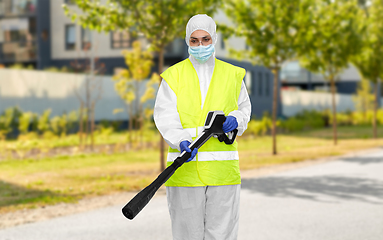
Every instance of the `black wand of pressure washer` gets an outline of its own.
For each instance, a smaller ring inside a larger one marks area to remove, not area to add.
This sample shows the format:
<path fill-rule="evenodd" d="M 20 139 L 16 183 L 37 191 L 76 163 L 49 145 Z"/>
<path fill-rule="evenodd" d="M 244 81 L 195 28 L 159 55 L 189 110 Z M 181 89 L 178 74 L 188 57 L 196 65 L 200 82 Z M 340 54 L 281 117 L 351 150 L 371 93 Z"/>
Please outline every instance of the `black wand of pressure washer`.
<path fill-rule="evenodd" d="M 166 168 L 151 184 L 142 190 L 122 208 L 122 212 L 126 218 L 132 220 L 149 202 L 160 187 L 173 175 L 175 171 L 191 157 L 191 152 L 183 151 L 174 161 L 171 165 Z M 195 148 L 200 148 L 205 142 L 213 136 L 218 138 L 219 142 L 223 142 L 226 144 L 232 144 L 236 137 L 238 130 L 236 129 L 226 134 L 222 131 L 222 126 L 226 119 L 225 114 L 221 111 L 210 111 L 207 115 L 203 131 L 189 146 L 192 152 Z"/>

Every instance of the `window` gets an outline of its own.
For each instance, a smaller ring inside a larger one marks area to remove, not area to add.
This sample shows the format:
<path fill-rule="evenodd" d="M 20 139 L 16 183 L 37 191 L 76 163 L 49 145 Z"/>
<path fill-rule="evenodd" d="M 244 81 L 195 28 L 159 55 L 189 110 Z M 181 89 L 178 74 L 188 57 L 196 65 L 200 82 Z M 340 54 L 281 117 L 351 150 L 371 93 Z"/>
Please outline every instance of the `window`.
<path fill-rule="evenodd" d="M 74 24 L 69 24 L 65 26 L 65 49 L 68 50 L 75 50 L 76 46 L 76 29 Z"/>
<path fill-rule="evenodd" d="M 245 85 L 249 95 L 251 95 L 252 89 L 252 73 L 251 71 L 247 71 L 245 78 Z"/>
<path fill-rule="evenodd" d="M 86 29 L 82 28 L 81 31 L 81 40 L 82 48 L 83 50 L 87 50 L 91 49 L 92 43 L 92 31 L 91 33 L 90 29 Z"/>
<path fill-rule="evenodd" d="M 137 40 L 133 38 L 129 32 L 125 31 L 113 31 L 115 32 L 111 32 L 111 48 L 115 49 L 122 48 L 130 48 L 132 44 L 133 40 Z"/>
<path fill-rule="evenodd" d="M 262 72 L 259 72 L 258 75 L 258 95 L 261 96 L 262 96 L 262 83 L 263 81 L 262 76 L 263 78 L 262 74 L 263 76 Z"/>

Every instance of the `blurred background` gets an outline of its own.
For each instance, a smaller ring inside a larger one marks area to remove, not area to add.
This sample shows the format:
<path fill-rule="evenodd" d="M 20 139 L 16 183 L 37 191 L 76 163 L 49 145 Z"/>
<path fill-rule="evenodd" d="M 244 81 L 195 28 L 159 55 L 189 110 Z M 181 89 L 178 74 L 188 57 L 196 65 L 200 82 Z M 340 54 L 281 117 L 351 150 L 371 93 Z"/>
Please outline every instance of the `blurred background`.
<path fill-rule="evenodd" d="M 382 1 L 308 0 L 242 1 L 238 0 L 142 1 L 16 0 L 0 0 L 0 210 L 9 211 L 28 206 L 38 206 L 116 192 L 140 189 L 148 184 L 164 166 L 163 152 L 166 146 L 155 127 L 152 118 L 154 101 L 160 80 L 159 74 L 172 65 L 188 57 L 187 46 L 184 40 L 186 22 L 196 13 L 205 13 L 213 17 L 217 24 L 218 41 L 215 46 L 215 57 L 246 69 L 245 83 L 252 103 L 252 119 L 245 134 L 239 138 L 243 143 L 240 152 L 242 170 L 263 166 L 344 153 L 348 151 L 378 146 L 382 144 L 378 136 L 383 133 L 382 91 L 380 80 L 382 76 L 383 46 Z"/>

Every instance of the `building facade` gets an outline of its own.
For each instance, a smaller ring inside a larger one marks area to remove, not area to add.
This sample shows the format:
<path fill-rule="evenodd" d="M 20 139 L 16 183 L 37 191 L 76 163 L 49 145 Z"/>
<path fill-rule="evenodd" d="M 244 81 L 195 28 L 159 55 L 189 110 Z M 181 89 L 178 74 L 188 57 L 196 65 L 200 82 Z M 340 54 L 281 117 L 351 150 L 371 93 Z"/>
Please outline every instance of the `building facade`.
<path fill-rule="evenodd" d="M 299 61 L 291 61 L 284 65 L 281 71 L 281 77 L 282 87 L 293 87 L 304 90 L 313 91 L 330 91 L 329 88 L 330 88 L 329 83 L 321 74 L 316 74 L 311 72 L 300 66 Z M 354 94 L 356 91 L 358 83 L 361 79 L 357 69 L 353 65 L 349 64 L 347 68 L 342 71 L 335 83 L 338 93 L 345 94 Z"/>
<path fill-rule="evenodd" d="M 37 35 L 38 29 L 37 14 L 38 16 L 37 0 L 24 1 L 0 0 L 0 64 L 6 65 L 15 63 L 19 63 L 36 65 L 39 53 L 37 48 L 38 42 Z"/>

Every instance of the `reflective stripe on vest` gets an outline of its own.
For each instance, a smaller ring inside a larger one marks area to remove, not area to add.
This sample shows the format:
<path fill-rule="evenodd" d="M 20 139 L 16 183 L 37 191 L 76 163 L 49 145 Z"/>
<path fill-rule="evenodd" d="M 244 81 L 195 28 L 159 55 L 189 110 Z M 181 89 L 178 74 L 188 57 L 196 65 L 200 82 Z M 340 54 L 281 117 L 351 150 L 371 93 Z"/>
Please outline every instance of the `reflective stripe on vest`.
<path fill-rule="evenodd" d="M 193 139 L 202 132 L 205 119 L 209 111 L 220 110 L 227 114 L 238 109 L 238 98 L 241 88 L 243 78 L 245 74 L 245 70 L 216 59 L 214 71 L 202 110 L 201 107 L 201 96 L 199 82 L 197 74 L 190 60 L 187 59 L 167 69 L 161 76 L 166 81 L 177 97 L 177 108 L 183 128 L 191 135 Z M 237 144 L 236 140 L 231 146 L 221 142 L 216 138 L 212 137 L 200 148 L 195 160 L 185 164 L 177 170 L 173 176 L 166 182 L 165 186 L 194 186 L 239 184 L 240 180 Z M 179 150 L 169 148 L 168 161 L 168 166 L 179 154 Z"/>
<path fill-rule="evenodd" d="M 198 153 L 198 161 L 220 161 L 235 160 L 239 160 L 239 158 L 238 151 L 215 151 L 213 152 L 202 152 Z M 169 162 L 173 162 L 180 154 L 180 152 L 169 152 L 168 154 L 167 161 Z M 196 161 L 196 158 L 195 158 L 191 161 Z"/>

